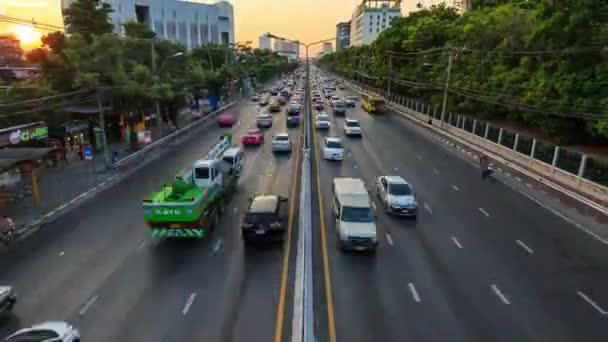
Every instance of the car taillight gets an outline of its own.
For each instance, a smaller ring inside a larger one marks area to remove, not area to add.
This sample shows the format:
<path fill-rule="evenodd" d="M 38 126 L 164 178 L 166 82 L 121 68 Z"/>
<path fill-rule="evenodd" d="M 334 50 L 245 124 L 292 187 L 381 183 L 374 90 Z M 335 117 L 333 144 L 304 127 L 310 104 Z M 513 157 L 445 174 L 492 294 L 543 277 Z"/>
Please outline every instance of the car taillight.
<path fill-rule="evenodd" d="M 272 228 L 279 228 L 281 227 L 281 223 L 280 221 L 276 221 L 276 222 L 270 224 L 269 227 Z"/>

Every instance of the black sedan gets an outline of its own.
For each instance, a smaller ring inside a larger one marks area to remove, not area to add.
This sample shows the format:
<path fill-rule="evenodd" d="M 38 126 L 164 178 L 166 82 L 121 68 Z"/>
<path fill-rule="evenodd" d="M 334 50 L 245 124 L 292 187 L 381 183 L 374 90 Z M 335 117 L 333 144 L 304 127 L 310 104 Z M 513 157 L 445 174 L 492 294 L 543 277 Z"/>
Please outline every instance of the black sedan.
<path fill-rule="evenodd" d="M 249 199 L 249 204 L 242 221 L 241 227 L 242 237 L 245 243 L 264 240 L 278 241 L 282 241 L 287 227 L 287 215 L 288 209 L 287 202 L 287 198 L 271 194 L 259 194 Z"/>

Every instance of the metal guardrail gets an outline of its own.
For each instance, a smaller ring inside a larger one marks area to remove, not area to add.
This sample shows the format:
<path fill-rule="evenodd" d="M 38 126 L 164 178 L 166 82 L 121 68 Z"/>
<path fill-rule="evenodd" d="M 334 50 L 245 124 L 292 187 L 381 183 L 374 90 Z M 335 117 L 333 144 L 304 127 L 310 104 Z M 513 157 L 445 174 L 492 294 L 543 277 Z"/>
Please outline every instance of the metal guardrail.
<path fill-rule="evenodd" d="M 543 175 L 534 172 L 522 167 L 502 156 L 491 152 L 476 145 L 472 142 L 462 137 L 457 136 L 445 130 L 432 126 L 424 125 L 437 132 L 443 134 L 463 145 L 475 150 L 480 153 L 484 153 L 499 162 L 541 183 L 546 185 L 559 192 L 605 215 L 608 215 L 608 208 L 586 197 L 568 189 L 553 181 Z M 388 105 L 398 114 L 413 120 L 421 120 L 404 111 L 400 108 L 398 108 L 391 100 Z M 351 88 L 362 94 L 371 93 L 381 96 L 379 93 L 361 88 L 353 84 L 350 84 Z M 425 123 L 421 121 L 417 121 L 421 124 Z M 492 142 L 493 144 L 498 145 L 498 144 Z M 567 171 L 559 170 L 563 172 Z"/>
<path fill-rule="evenodd" d="M 119 168 L 143 156 L 148 152 L 162 146 L 166 143 L 171 141 L 176 138 L 186 133 L 192 129 L 213 118 L 218 114 L 231 107 L 235 105 L 237 101 L 233 101 L 208 114 L 204 117 L 192 123 L 183 127 L 151 144 L 136 152 L 124 158 L 119 160 L 113 164 L 113 168 Z"/>

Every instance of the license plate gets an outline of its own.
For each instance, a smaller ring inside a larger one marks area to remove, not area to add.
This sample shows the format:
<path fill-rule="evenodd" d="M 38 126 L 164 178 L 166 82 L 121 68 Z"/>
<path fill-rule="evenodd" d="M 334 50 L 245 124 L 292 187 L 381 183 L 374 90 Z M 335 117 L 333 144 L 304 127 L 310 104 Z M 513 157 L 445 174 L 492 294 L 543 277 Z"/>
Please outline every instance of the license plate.
<path fill-rule="evenodd" d="M 258 229 L 257 231 L 256 229 L 256 234 L 261 235 L 265 234 L 267 232 L 263 229 Z"/>
<path fill-rule="evenodd" d="M 355 250 L 362 251 L 366 249 L 365 247 L 361 246 L 355 246 Z"/>

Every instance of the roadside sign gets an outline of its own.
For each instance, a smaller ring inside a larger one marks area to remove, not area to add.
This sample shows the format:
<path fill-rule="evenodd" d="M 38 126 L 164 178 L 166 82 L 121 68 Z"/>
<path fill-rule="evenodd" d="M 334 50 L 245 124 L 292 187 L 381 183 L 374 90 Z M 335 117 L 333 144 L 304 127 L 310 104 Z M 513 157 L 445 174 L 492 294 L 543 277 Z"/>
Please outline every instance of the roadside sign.
<path fill-rule="evenodd" d="M 91 147 L 91 146 L 88 145 L 83 147 L 83 153 L 84 159 L 88 160 L 92 160 L 93 158 L 93 151 Z"/>

